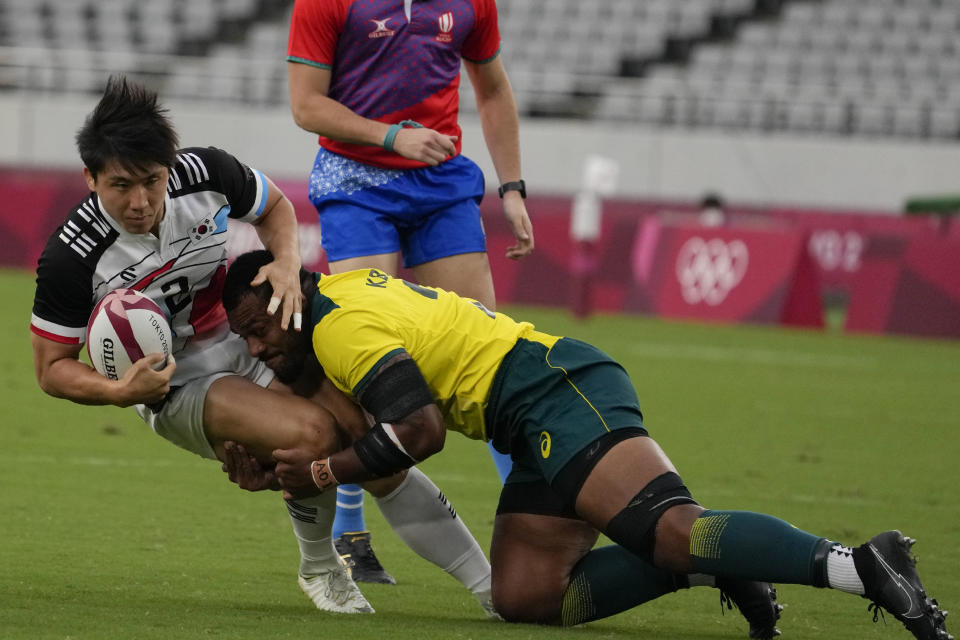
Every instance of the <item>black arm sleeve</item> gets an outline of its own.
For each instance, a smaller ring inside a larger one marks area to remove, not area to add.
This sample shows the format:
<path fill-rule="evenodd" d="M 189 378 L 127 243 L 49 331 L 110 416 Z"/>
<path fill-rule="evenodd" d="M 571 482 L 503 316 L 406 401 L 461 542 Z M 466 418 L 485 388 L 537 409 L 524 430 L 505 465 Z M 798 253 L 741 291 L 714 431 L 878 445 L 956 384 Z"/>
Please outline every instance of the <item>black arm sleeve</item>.
<path fill-rule="evenodd" d="M 382 423 L 378 423 L 362 438 L 354 443 L 353 448 L 362 465 L 376 477 L 386 477 L 418 463 L 389 437 Z"/>
<path fill-rule="evenodd" d="M 399 421 L 422 407 L 434 403 L 434 398 L 425 379 L 414 361 L 408 357 L 397 361 L 381 370 L 369 383 L 358 398 L 362 406 L 374 416 L 375 421 L 391 423 Z"/>

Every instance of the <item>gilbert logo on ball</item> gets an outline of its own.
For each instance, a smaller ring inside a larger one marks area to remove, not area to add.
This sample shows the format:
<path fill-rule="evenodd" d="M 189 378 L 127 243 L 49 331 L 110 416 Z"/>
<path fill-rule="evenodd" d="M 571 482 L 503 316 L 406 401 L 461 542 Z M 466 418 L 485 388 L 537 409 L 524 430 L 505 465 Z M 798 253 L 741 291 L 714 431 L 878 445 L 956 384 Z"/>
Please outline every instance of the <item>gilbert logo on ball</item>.
<path fill-rule="evenodd" d="M 92 312 L 87 328 L 87 347 L 92 365 L 101 375 L 114 380 L 120 379 L 133 364 L 148 354 L 161 353 L 166 357 L 154 368 L 159 369 L 165 366 L 171 349 L 172 333 L 165 315 L 157 304 L 147 296 L 135 290 L 120 288 L 112 291 L 99 301 Z"/>

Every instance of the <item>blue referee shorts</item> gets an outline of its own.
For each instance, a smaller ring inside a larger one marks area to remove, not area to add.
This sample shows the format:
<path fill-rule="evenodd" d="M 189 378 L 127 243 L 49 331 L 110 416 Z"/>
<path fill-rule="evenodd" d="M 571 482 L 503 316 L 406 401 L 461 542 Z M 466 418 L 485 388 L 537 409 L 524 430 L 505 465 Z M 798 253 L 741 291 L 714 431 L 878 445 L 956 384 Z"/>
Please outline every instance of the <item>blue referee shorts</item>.
<path fill-rule="evenodd" d="M 384 169 L 353 161 L 321 148 L 317 155 L 310 181 L 310 199 L 318 211 L 323 248 L 329 261 L 372 255 L 401 252 L 404 268 L 457 254 L 487 251 L 479 207 L 484 191 L 484 177 L 479 167 L 465 156 L 457 156 L 436 167 L 407 170 Z"/>

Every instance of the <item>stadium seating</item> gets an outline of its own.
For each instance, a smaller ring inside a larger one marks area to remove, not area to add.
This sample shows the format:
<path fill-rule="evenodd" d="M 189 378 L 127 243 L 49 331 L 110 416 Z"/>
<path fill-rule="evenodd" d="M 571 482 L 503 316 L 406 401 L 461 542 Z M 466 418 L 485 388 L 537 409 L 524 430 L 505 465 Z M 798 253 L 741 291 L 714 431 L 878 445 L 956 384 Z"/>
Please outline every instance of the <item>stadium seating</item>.
<path fill-rule="evenodd" d="M 676 127 L 738 129 L 799 135 L 884 136 L 925 139 L 956 139 L 960 133 L 960 0 L 596 0 L 499 0 L 502 53 L 524 116 L 575 117 Z M 290 0 L 0 0 L 0 90 L 96 92 L 108 71 L 123 71 L 148 78 L 168 93 L 182 98 L 239 101 L 259 106 L 282 104 L 286 99 L 283 59 Z M 463 82 L 462 110 L 475 111 L 472 88 Z"/>
<path fill-rule="evenodd" d="M 207 100 L 247 101 L 253 104 L 273 104 L 285 99 L 285 90 L 275 93 L 272 80 L 283 75 L 283 49 L 286 36 L 285 16 L 293 2 L 266 2 L 259 0 L 71 0 L 0 0 L 0 89 L 45 92 L 98 92 L 108 74 L 121 71 L 140 78 L 175 96 Z M 267 43 L 260 35 L 262 30 L 270 32 Z"/>

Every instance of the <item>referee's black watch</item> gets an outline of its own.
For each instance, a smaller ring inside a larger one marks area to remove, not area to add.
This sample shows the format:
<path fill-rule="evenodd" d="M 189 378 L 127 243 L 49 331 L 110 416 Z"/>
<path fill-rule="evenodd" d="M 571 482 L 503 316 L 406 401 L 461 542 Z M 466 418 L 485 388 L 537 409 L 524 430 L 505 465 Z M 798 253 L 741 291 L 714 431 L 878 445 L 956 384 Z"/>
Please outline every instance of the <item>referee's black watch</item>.
<path fill-rule="evenodd" d="M 518 181 L 507 182 L 499 186 L 498 191 L 499 197 L 503 198 L 504 194 L 509 191 L 518 191 L 523 199 L 527 198 L 525 181 L 521 179 Z"/>

